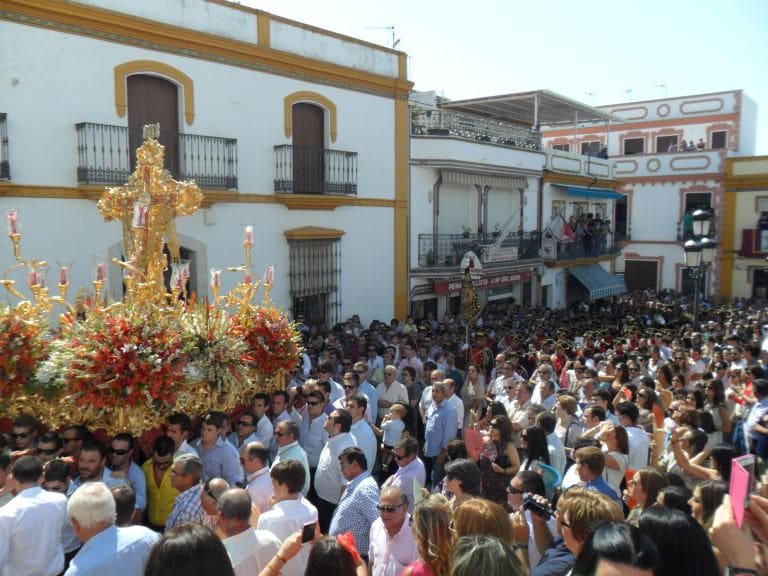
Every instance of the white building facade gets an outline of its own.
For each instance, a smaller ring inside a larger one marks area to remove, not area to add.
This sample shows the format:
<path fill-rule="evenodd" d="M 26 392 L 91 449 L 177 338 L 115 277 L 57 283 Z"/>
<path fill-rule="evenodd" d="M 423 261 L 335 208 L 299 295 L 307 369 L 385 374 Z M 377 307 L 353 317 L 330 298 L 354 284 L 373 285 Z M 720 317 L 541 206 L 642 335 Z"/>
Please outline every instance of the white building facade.
<path fill-rule="evenodd" d="M 55 262 L 72 262 L 72 286 L 89 286 L 96 258 L 105 261 L 123 255 L 119 224 L 102 222 L 95 204 L 105 186 L 122 185 L 128 178 L 143 124 L 160 122 L 167 167 L 178 181 L 194 179 L 204 191 L 203 208 L 194 216 L 177 219 L 183 258 L 191 260 L 190 288 L 201 298 L 209 293 L 207 269 L 241 265 L 245 259 L 241 245 L 244 225 L 254 224 L 253 273 L 259 278 L 265 265 L 276 265 L 272 301 L 311 322 L 332 324 L 358 312 L 364 321 L 405 315 L 407 304 L 407 262 L 394 256 L 405 253 L 408 209 L 408 83 L 405 54 L 220 0 L 173 2 L 98 0 L 20 0 L 0 5 L 0 50 L 3 54 L 4 81 L 0 85 L 0 211 L 18 208 L 22 225 L 22 255 L 47 260 L 55 271 Z M 118 267 L 108 265 L 109 296 L 120 299 L 122 280 Z M 0 267 L 4 270 L 14 262 L 11 248 L 0 251 Z M 222 292 L 235 285 L 240 276 L 223 273 Z"/>
<path fill-rule="evenodd" d="M 622 274 L 628 289 L 658 289 L 693 290 L 693 284 L 685 267 L 683 244 L 688 234 L 685 215 L 699 208 L 712 208 L 715 212 L 716 237 L 723 235 L 726 157 L 754 154 L 756 105 L 740 90 L 649 101 L 625 103 L 598 107 L 616 118 L 608 123 L 575 123 L 570 126 L 544 130 L 545 145 L 562 150 L 589 152 L 605 149 L 614 166 L 614 177 L 624 184 L 617 190 L 626 196 L 626 203 L 618 201 L 616 229 L 624 229 L 626 241 L 616 264 L 616 272 Z M 710 266 L 707 293 L 719 293 L 719 267 L 723 259 L 723 247 L 719 244 L 714 263 Z"/>

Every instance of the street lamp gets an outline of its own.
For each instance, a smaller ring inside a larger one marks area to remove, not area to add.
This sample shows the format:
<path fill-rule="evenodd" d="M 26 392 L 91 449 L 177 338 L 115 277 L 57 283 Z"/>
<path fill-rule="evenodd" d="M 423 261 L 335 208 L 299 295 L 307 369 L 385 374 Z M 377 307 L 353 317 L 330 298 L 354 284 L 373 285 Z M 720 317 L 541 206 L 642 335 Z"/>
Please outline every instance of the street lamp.
<path fill-rule="evenodd" d="M 684 245 L 686 267 L 690 276 L 694 282 L 694 303 L 693 322 L 694 330 L 699 330 L 699 306 L 703 282 L 706 277 L 708 268 L 714 259 L 716 241 L 709 235 L 714 215 L 710 209 L 698 209 L 692 213 L 694 239 L 686 241 Z"/>

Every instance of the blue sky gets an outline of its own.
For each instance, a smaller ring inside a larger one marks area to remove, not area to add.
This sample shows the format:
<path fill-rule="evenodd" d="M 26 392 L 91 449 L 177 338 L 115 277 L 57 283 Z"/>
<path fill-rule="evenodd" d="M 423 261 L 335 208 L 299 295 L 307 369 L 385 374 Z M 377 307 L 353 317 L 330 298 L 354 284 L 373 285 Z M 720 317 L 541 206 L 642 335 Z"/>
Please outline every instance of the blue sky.
<path fill-rule="evenodd" d="M 755 154 L 768 154 L 768 3 L 763 0 L 648 0 L 644 2 L 540 0 L 533 2 L 514 0 L 476 0 L 470 3 L 453 0 L 390 0 L 386 2 L 368 2 L 364 0 L 244 0 L 243 4 L 358 38 L 389 46 L 393 35 L 387 27 L 394 26 L 399 49 L 409 54 L 410 77 L 417 90 L 434 90 L 452 100 L 545 88 L 594 105 L 740 89 L 758 103 L 758 134 Z"/>

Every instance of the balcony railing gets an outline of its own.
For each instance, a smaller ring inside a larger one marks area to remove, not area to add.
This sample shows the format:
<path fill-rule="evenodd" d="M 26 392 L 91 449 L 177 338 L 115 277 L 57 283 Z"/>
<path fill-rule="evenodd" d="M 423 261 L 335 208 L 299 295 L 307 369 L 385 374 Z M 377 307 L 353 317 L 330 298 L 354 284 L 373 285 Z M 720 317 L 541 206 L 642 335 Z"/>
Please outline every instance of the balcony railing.
<path fill-rule="evenodd" d="M 10 180 L 9 142 L 7 132 L 7 113 L 0 113 L 0 180 Z"/>
<path fill-rule="evenodd" d="M 237 189 L 237 139 L 161 131 L 159 140 L 165 147 L 165 166 L 177 180 L 194 180 L 201 188 L 226 189 Z M 92 184 L 120 184 L 126 181 L 135 167 L 135 151 L 142 141 L 142 129 L 91 123 L 80 123 L 75 126 L 78 139 L 78 182 Z"/>
<path fill-rule="evenodd" d="M 553 261 L 570 260 L 608 256 L 617 256 L 621 251 L 616 235 L 608 235 L 596 240 L 589 244 L 583 243 L 576 244 L 575 242 L 559 242 L 553 238 L 545 238 L 542 242 L 542 257 L 544 261 Z"/>
<path fill-rule="evenodd" d="M 311 194 L 357 195 L 357 153 L 345 151 L 290 145 L 279 145 L 274 147 L 275 157 L 275 169 L 274 192 Z"/>
<path fill-rule="evenodd" d="M 539 150 L 541 146 L 541 132 L 517 124 L 476 115 L 454 111 L 444 110 L 416 110 L 412 112 L 411 133 L 415 135 L 449 136 L 531 150 Z"/>
<path fill-rule="evenodd" d="M 524 232 L 515 232 L 503 239 L 500 246 L 496 246 L 497 237 L 495 233 L 471 234 L 467 235 L 459 234 L 419 234 L 419 267 L 441 267 L 445 268 L 458 267 L 465 254 L 471 250 L 479 257 L 483 265 L 520 260 L 536 259 L 540 257 L 541 235 L 540 231 Z"/>

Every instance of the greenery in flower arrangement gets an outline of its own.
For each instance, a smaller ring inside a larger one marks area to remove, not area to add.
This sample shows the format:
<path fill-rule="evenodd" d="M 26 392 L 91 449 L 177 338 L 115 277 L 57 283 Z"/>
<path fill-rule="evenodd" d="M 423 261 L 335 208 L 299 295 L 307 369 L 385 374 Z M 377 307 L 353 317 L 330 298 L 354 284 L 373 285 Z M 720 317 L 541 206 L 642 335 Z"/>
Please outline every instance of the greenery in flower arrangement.
<path fill-rule="evenodd" d="M 47 357 L 49 344 L 46 338 L 47 325 L 34 315 L 30 316 L 15 308 L 0 306 L 0 399 L 8 399 L 15 394 L 34 392 L 37 384 L 36 373 L 41 362 Z"/>
<path fill-rule="evenodd" d="M 233 317 L 234 325 L 233 332 L 243 339 L 246 344 L 247 351 L 246 356 L 250 364 L 263 375 L 271 376 L 281 372 L 290 372 L 296 368 L 303 350 L 301 346 L 301 337 L 294 323 L 289 319 L 285 313 L 269 306 L 257 306 L 240 312 Z"/>
<path fill-rule="evenodd" d="M 233 319 L 224 311 L 201 303 L 187 309 L 180 321 L 184 344 L 183 350 L 188 359 L 187 373 L 194 378 L 204 380 L 217 387 L 218 391 L 237 394 L 245 392 L 251 384 L 248 374 L 247 344 L 234 330 Z"/>
<path fill-rule="evenodd" d="M 173 404 L 180 383 L 184 380 L 185 357 L 182 350 L 182 336 L 170 318 L 161 314 L 141 314 L 119 307 L 112 310 L 92 309 L 86 320 L 73 324 L 70 330 L 52 343 L 51 356 L 38 373 L 39 377 L 62 383 L 66 393 L 77 406 L 98 409 L 134 408 L 139 407 L 157 411 L 161 406 Z"/>

